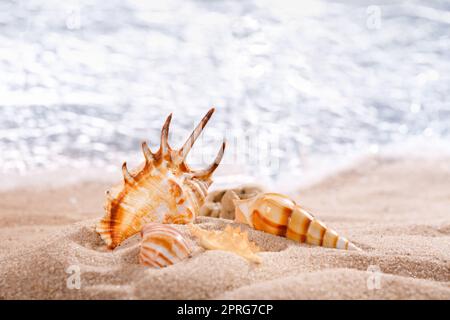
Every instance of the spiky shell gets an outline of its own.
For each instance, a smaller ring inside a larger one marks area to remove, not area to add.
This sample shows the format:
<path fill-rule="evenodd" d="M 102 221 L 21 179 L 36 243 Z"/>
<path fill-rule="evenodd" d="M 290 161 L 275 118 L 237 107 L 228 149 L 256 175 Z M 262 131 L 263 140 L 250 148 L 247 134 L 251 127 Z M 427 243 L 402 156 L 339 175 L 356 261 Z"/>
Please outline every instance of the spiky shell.
<path fill-rule="evenodd" d="M 345 238 L 338 235 L 335 231 L 328 227 L 322 222 L 298 205 L 291 199 L 284 195 L 273 193 L 264 193 L 249 199 L 235 201 L 236 207 L 236 221 L 247 224 L 257 230 L 263 231 L 274 235 L 283 236 L 287 238 L 298 242 L 325 247 L 350 250 L 361 250 Z"/>
<path fill-rule="evenodd" d="M 151 222 L 184 224 L 192 221 L 198 213 L 207 195 L 207 190 L 212 182 L 211 175 L 218 166 L 223 155 L 225 147 L 224 142 L 214 162 L 206 169 L 197 171 L 191 170 L 185 162 L 188 153 L 214 111 L 212 108 L 196 128 L 180 150 L 172 150 L 168 143 L 168 132 L 171 119 L 171 114 L 167 119 L 163 127 L 161 135 L 161 145 L 158 152 L 152 153 L 145 142 L 141 143 L 145 160 L 144 164 L 130 173 L 125 162 L 122 167 L 124 179 L 123 184 L 113 187 L 107 194 L 104 217 L 97 225 L 96 230 L 110 249 L 114 249 L 126 239 L 139 232 L 145 224 Z"/>
<path fill-rule="evenodd" d="M 261 258 L 256 253 L 260 251 L 256 244 L 248 240 L 248 236 L 246 232 L 241 232 L 240 228 L 238 227 L 234 229 L 229 225 L 222 231 L 213 230 L 211 231 L 205 230 L 190 223 L 188 226 L 191 233 L 192 234 L 199 239 L 200 245 L 206 249 L 211 250 L 222 250 L 232 252 L 237 254 L 252 262 L 261 263 Z"/>
<path fill-rule="evenodd" d="M 140 247 L 139 260 L 142 265 L 157 268 L 161 268 L 169 266 L 188 258 L 192 252 L 191 246 L 182 233 L 172 226 L 166 224 L 150 223 L 144 226 L 141 232 L 142 238 Z"/>

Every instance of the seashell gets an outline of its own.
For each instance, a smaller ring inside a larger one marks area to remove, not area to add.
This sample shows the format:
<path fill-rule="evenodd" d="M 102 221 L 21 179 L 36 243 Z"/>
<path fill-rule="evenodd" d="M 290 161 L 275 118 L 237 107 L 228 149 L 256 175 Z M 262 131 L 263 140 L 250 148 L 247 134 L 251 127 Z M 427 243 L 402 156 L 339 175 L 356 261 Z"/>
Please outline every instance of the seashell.
<path fill-rule="evenodd" d="M 156 268 L 162 268 L 179 262 L 191 256 L 192 249 L 189 243 L 179 231 L 172 226 L 166 224 L 152 223 L 148 223 L 143 228 L 141 232 L 142 240 L 140 247 L 139 260 L 141 264 Z"/>
<path fill-rule="evenodd" d="M 239 196 L 236 192 L 232 190 L 227 190 L 229 191 L 226 191 L 221 200 L 221 209 L 220 218 L 233 220 L 234 219 L 234 215 L 235 209 L 234 200 L 240 200 Z"/>
<path fill-rule="evenodd" d="M 214 231 L 216 230 L 208 231 L 189 223 L 188 227 L 191 233 L 192 234 L 199 239 L 200 245 L 206 249 L 211 250 L 220 250 L 232 252 L 237 254 L 252 262 L 261 263 L 261 258 L 256 253 L 260 251 L 256 244 L 248 240 L 248 236 L 246 232 L 241 232 L 240 228 L 238 227 L 234 229 L 229 225 L 222 231 Z"/>
<path fill-rule="evenodd" d="M 262 186 L 255 184 L 247 184 L 236 188 L 230 189 L 223 189 L 214 191 L 209 193 L 203 206 L 200 211 L 200 215 L 233 220 L 235 215 L 235 209 L 234 200 L 243 199 L 247 199 L 264 192 L 264 188 Z"/>
<path fill-rule="evenodd" d="M 291 199 L 281 194 L 271 193 L 264 193 L 249 199 L 243 200 L 235 200 L 236 208 L 236 221 L 247 224 L 257 230 L 263 231 L 274 235 L 283 236 L 289 239 L 302 243 L 332 248 L 351 250 L 361 250 L 345 238 L 340 236 L 333 230 L 329 228 L 322 222 L 298 205 Z"/>
<path fill-rule="evenodd" d="M 208 202 L 206 202 L 202 207 L 199 214 L 201 216 L 206 216 L 215 218 L 219 218 L 221 214 L 222 207 L 220 203 Z"/>
<path fill-rule="evenodd" d="M 110 249 L 114 249 L 126 239 L 142 230 L 143 225 L 150 222 L 182 224 L 193 221 L 198 214 L 207 194 L 208 189 L 212 182 L 211 177 L 213 173 L 218 166 L 223 156 L 225 148 L 224 141 L 213 163 L 204 170 L 191 170 L 185 160 L 193 145 L 214 112 L 214 107 L 204 117 L 181 148 L 177 150 L 173 150 L 168 143 L 169 126 L 173 115 L 169 115 L 162 129 L 160 149 L 155 153 L 151 152 L 146 142 L 142 142 L 142 150 L 146 161 L 139 167 L 129 173 L 125 162 L 122 167 L 124 179 L 123 184 L 113 187 L 107 194 L 104 217 L 97 225 L 96 230 Z"/>

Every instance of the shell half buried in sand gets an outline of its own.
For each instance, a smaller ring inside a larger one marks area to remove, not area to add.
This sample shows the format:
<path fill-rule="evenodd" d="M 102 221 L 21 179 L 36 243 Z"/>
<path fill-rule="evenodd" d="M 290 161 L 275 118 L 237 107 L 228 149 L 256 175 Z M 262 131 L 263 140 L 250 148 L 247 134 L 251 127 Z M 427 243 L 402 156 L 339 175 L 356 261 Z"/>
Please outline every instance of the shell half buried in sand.
<path fill-rule="evenodd" d="M 189 243 L 179 231 L 172 226 L 166 224 L 150 223 L 144 226 L 141 232 L 142 238 L 141 246 L 140 247 L 139 260 L 142 265 L 157 268 L 162 268 L 179 262 L 190 257 L 192 249 Z"/>
<path fill-rule="evenodd" d="M 246 184 L 230 189 L 221 189 L 210 192 L 207 197 L 203 206 L 200 211 L 200 215 L 233 220 L 235 217 L 235 207 L 234 200 L 247 199 L 264 192 L 264 187 L 260 185 L 256 184 Z"/>
<path fill-rule="evenodd" d="M 108 191 L 105 207 L 106 214 L 98 224 L 96 230 L 110 249 L 114 249 L 126 239 L 142 230 L 143 225 L 150 222 L 184 224 L 194 220 L 204 202 L 208 189 L 212 182 L 211 177 L 213 173 L 218 166 L 223 156 L 225 148 L 225 141 L 222 145 L 213 163 L 204 170 L 191 170 L 185 160 L 194 143 L 215 111 L 211 108 L 194 130 L 180 150 L 173 150 L 168 143 L 169 126 L 171 121 L 172 115 L 168 117 L 162 129 L 160 149 L 155 153 L 151 152 L 146 143 L 142 142 L 142 150 L 146 161 L 137 169 L 129 172 L 125 162 L 122 167 L 124 182 Z"/>
<path fill-rule="evenodd" d="M 246 232 L 241 232 L 240 228 L 238 227 L 234 229 L 229 225 L 222 231 L 213 230 L 211 231 L 203 229 L 193 224 L 189 224 L 188 227 L 192 235 L 199 239 L 199 244 L 204 248 L 210 250 L 220 250 L 232 252 L 239 255 L 252 262 L 261 263 L 261 258 L 256 253 L 260 251 L 257 245 L 248 240 L 248 236 Z"/>
<path fill-rule="evenodd" d="M 242 200 L 235 200 L 236 208 L 235 218 L 236 222 L 245 223 L 257 230 L 266 232 L 275 235 L 282 236 L 295 241 L 312 245 L 349 250 L 361 250 L 348 240 L 338 234 L 298 205 L 291 199 L 281 194 L 273 193 L 264 193 L 248 199 Z"/>

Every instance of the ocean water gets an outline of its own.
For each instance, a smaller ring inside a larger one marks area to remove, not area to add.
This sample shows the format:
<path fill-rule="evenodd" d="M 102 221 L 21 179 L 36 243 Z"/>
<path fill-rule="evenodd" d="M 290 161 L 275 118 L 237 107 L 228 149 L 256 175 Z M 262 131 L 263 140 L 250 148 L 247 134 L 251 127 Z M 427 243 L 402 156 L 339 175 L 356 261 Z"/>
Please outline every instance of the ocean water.
<path fill-rule="evenodd" d="M 158 148 L 160 129 L 167 115 L 173 112 L 170 140 L 174 147 L 180 146 L 196 124 L 212 105 L 217 110 L 189 159 L 192 166 L 201 167 L 211 162 L 224 137 L 228 143 L 223 170 L 271 181 L 302 181 L 309 173 L 330 170 L 359 156 L 397 151 L 408 145 L 404 152 L 429 153 L 423 146 L 437 145 L 433 152 L 446 152 L 450 147 L 450 1 L 382 1 L 375 5 L 369 1 L 226 1 L 220 0 L 118 1 L 23 1 L 0 1 L 0 170 L 2 174 L 27 176 L 33 172 L 76 167 L 75 176 L 90 168 L 104 168 L 117 171 L 123 161 L 140 162 L 140 141 L 147 140 L 153 149 Z"/>

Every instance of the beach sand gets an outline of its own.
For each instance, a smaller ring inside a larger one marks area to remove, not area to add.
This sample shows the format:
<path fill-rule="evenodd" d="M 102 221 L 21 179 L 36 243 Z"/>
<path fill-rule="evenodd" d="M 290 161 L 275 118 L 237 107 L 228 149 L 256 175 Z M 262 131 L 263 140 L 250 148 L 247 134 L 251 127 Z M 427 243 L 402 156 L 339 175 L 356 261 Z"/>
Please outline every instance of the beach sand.
<path fill-rule="evenodd" d="M 240 299 L 450 299 L 450 160 L 373 158 L 364 160 L 352 167 L 298 192 L 292 190 L 296 200 L 323 221 L 364 250 L 360 252 L 313 247 L 249 229 L 249 236 L 261 249 L 262 264 L 251 264 L 233 253 L 198 249 L 193 258 L 163 269 L 150 269 L 139 265 L 137 260 L 139 236 L 132 237 L 113 252 L 107 251 L 98 235 L 94 231 L 94 225 L 103 214 L 104 191 L 111 185 L 104 182 L 85 182 L 57 188 L 44 188 L 14 189 L 0 193 L 0 299 Z M 196 222 L 208 229 L 222 229 L 232 221 L 199 216 Z M 73 288 L 73 280 L 79 270 L 80 289 Z M 187 232 L 186 226 L 177 226 L 182 232 Z"/>

